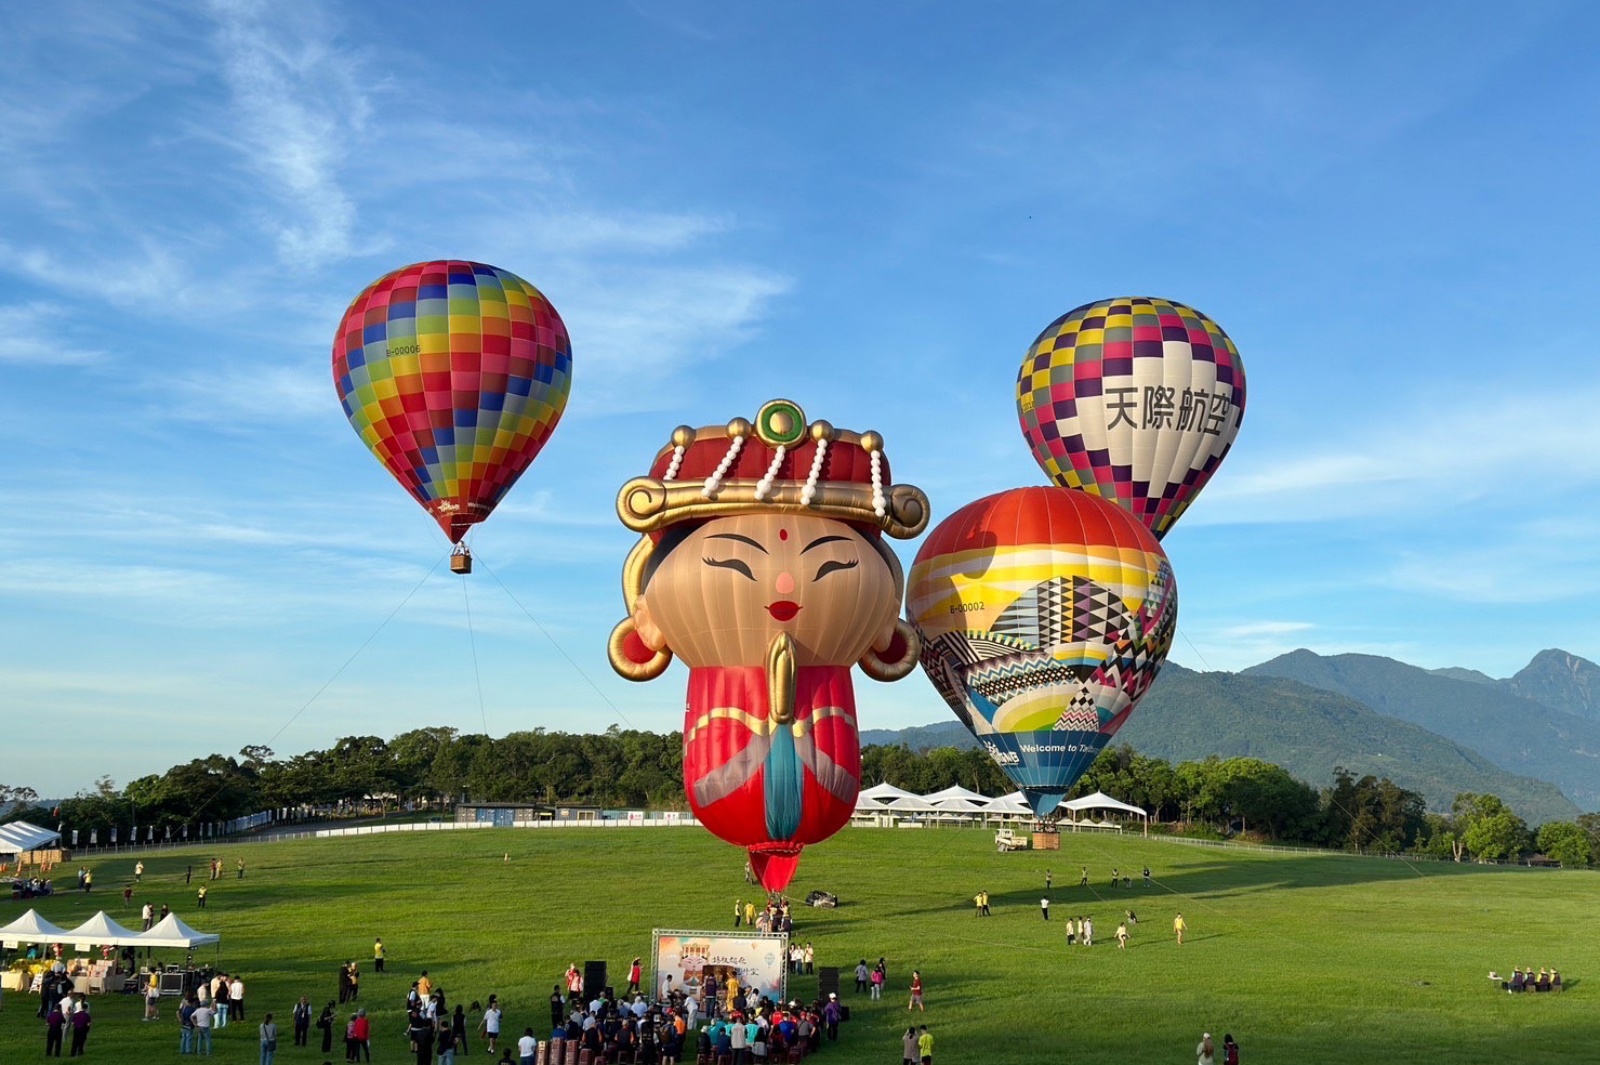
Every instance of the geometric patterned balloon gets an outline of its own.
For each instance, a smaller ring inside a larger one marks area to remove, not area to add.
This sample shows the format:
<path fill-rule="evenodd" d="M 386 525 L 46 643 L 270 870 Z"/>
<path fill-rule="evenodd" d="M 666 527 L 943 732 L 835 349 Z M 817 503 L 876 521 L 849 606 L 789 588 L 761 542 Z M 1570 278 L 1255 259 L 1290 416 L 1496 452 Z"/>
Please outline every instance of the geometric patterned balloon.
<path fill-rule="evenodd" d="M 1154 298 L 1115 298 L 1084 305 L 1055 320 L 1031 345 L 1017 375 L 1017 404 L 1022 430 L 1038 463 L 1056 484 L 1089 492 L 1127 508 L 1160 539 L 1208 481 L 1232 445 L 1242 422 L 1246 393 L 1244 368 L 1233 342 L 1213 320 L 1188 306 Z"/>
<path fill-rule="evenodd" d="M 973 502 L 950 515 L 928 536 L 916 558 L 907 587 L 907 616 L 921 636 L 923 669 L 943 698 L 1043 818 L 1050 813 L 1127 719 L 1160 670 L 1174 637 L 1177 614 L 1176 586 L 1170 565 L 1154 535 L 1124 510 L 1088 493 L 1051 486 L 1014 489 Z"/>
<path fill-rule="evenodd" d="M 459 542 L 472 524 L 484 520 L 545 445 L 565 408 L 571 384 L 571 344 L 561 317 L 537 289 L 513 273 L 473 262 L 448 260 L 414 264 L 385 275 L 354 299 L 334 336 L 332 375 L 347 418 L 368 448 L 439 524 L 452 542 Z"/>

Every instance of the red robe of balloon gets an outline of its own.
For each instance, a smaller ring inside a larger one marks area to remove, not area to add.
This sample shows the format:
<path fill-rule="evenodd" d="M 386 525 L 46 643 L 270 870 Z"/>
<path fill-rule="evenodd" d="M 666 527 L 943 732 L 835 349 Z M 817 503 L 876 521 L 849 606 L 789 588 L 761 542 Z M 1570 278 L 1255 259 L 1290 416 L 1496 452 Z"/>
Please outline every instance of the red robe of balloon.
<path fill-rule="evenodd" d="M 690 667 L 684 731 L 685 792 L 698 819 L 716 835 L 749 851 L 752 867 L 769 891 L 787 887 L 805 845 L 822 841 L 849 822 L 859 788 L 860 754 L 851 665 L 882 681 L 902 678 L 918 661 L 919 641 L 897 614 L 904 583 L 900 564 L 881 536 L 913 537 L 927 524 L 927 498 L 915 487 L 891 484 L 880 437 L 808 422 L 798 405 L 777 399 L 764 406 L 753 423 L 743 419 L 697 430 L 681 426 L 656 457 L 649 476 L 630 481 L 619 494 L 619 517 L 643 536 L 625 564 L 623 582 L 630 615 L 613 631 L 609 651 L 614 669 L 635 681 L 658 677 L 676 654 Z"/>

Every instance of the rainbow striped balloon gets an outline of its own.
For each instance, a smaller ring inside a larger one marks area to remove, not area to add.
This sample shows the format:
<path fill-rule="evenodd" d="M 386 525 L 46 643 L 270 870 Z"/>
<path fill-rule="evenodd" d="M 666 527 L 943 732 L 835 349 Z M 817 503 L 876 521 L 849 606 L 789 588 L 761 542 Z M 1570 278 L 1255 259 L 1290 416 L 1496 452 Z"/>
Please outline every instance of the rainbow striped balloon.
<path fill-rule="evenodd" d="M 332 369 L 336 388 L 350 424 L 379 461 L 435 519 L 452 542 L 459 542 L 472 525 L 485 519 L 544 447 L 565 408 L 571 385 L 571 346 L 565 325 L 551 303 L 531 284 L 506 270 L 470 261 L 440 260 L 414 264 L 385 275 L 362 292 L 349 306 L 333 342 Z"/>

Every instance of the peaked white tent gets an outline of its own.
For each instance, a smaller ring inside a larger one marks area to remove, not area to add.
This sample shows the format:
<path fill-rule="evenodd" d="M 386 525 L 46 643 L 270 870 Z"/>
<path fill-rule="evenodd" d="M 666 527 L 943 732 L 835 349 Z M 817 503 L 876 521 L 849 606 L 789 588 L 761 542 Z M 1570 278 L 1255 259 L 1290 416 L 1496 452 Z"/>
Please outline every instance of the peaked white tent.
<path fill-rule="evenodd" d="M 43 828 L 24 821 L 17 821 L 0 826 L 0 855 L 10 856 L 41 848 L 60 839 L 60 833 L 55 831 Z"/>
<path fill-rule="evenodd" d="M 988 797 L 976 792 L 958 785 L 954 785 L 922 797 L 937 805 L 952 800 L 963 800 L 980 805 L 988 801 Z"/>
<path fill-rule="evenodd" d="M 922 797 L 910 794 L 906 794 L 886 804 L 886 808 L 898 812 L 914 813 L 919 812 L 934 812 L 937 808 L 931 803 Z"/>
<path fill-rule="evenodd" d="M 881 783 L 859 791 L 858 799 L 865 799 L 882 805 L 899 798 L 914 797 L 913 793 L 887 783 Z M 861 808 L 859 800 L 857 806 Z"/>
<path fill-rule="evenodd" d="M 148 930 L 138 935 L 134 941 L 136 945 L 152 947 L 182 947 L 186 949 L 220 942 L 220 935 L 199 932 L 186 924 L 174 912 L 170 914 Z"/>
<path fill-rule="evenodd" d="M 1033 810 L 1020 790 L 1005 795 L 987 800 L 984 804 L 984 812 L 994 815 L 1022 815 L 1033 818 Z"/>
<path fill-rule="evenodd" d="M 67 941 L 71 937 L 68 932 L 41 917 L 35 909 L 30 909 L 9 923 L 0 927 L 0 943 L 10 944 L 33 943 L 51 943 Z"/>
<path fill-rule="evenodd" d="M 124 946 L 140 944 L 139 934 L 121 925 L 101 910 L 79 926 L 64 933 L 63 941 L 81 944 Z"/>
<path fill-rule="evenodd" d="M 1109 827 L 1107 822 L 1097 822 L 1093 820 L 1093 811 L 1110 811 L 1135 815 L 1143 819 L 1145 823 L 1145 834 L 1148 834 L 1148 813 L 1143 809 L 1117 800 L 1098 791 L 1090 795 L 1062 803 L 1061 807 L 1069 813 L 1070 817 L 1069 823 L 1073 825 L 1075 830 L 1083 824 L 1093 827 Z M 1092 818 L 1087 822 L 1080 822 L 1078 815 L 1085 812 L 1090 812 Z"/>

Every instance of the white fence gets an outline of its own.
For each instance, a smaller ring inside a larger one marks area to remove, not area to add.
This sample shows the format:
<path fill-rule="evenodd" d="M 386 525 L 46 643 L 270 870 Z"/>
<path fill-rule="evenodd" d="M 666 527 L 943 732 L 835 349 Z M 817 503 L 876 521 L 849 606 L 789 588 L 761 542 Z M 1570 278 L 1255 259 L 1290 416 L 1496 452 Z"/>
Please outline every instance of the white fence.
<path fill-rule="evenodd" d="M 514 822 L 509 825 L 496 825 L 491 822 L 417 822 L 386 825 L 382 824 L 319 830 L 303 833 L 285 834 L 276 838 L 323 838 L 368 835 L 396 832 L 468 830 L 490 829 L 498 827 L 520 829 L 608 829 L 650 827 L 699 827 L 699 822 L 689 816 L 671 819 L 661 818 Z"/>

